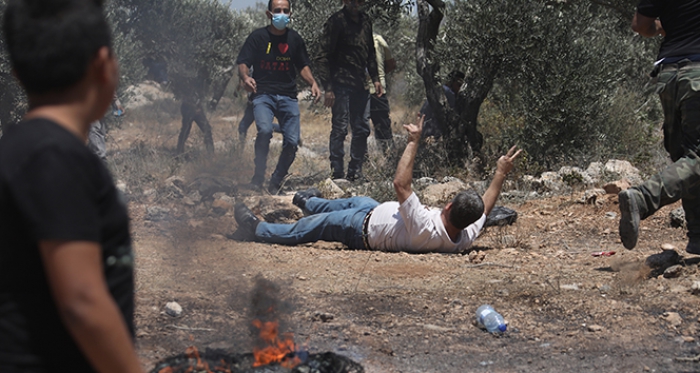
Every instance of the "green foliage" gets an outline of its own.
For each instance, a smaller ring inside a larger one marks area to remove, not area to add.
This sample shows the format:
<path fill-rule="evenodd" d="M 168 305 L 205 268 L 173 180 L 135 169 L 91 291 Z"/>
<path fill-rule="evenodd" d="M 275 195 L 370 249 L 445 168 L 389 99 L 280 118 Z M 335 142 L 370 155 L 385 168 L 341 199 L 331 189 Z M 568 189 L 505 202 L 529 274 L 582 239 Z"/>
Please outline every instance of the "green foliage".
<path fill-rule="evenodd" d="M 457 0 L 448 7 L 442 36 L 438 40 L 436 49 L 444 73 L 454 68 L 461 68 L 470 76 L 479 76 L 495 70 L 496 76 L 494 87 L 489 96 L 490 112 L 480 117 L 486 143 L 486 159 L 493 159 L 509 145 L 518 144 L 525 149 L 534 167 L 553 168 L 564 163 L 582 163 L 615 155 L 628 155 L 634 157 L 655 142 L 652 118 L 656 116 L 657 106 L 648 104 L 649 91 L 643 88 L 649 79 L 644 76 L 653 61 L 654 41 L 643 40 L 631 32 L 628 19 L 621 17 L 615 8 L 599 6 L 589 2 L 568 3 L 564 2 L 532 1 Z M 485 118 L 496 119 L 500 117 L 508 123 L 485 121 Z"/>

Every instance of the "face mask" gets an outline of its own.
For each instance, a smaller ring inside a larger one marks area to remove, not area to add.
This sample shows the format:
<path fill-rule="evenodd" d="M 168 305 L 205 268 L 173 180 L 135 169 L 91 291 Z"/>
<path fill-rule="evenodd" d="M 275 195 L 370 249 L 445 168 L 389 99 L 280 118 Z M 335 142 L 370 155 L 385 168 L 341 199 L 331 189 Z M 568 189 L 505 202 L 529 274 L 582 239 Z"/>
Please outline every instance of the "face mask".
<path fill-rule="evenodd" d="M 277 13 L 272 15 L 272 25 L 277 29 L 281 31 L 284 30 L 290 21 L 290 19 L 289 15 L 282 13 Z"/>

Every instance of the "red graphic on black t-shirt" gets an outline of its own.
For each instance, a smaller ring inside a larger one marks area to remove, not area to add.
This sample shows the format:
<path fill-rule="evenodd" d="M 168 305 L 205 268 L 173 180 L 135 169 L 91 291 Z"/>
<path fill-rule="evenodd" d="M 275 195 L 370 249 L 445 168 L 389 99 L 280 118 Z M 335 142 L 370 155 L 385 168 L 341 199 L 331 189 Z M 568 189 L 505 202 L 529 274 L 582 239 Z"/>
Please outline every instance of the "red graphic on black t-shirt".
<path fill-rule="evenodd" d="M 261 61 L 260 64 L 260 69 L 264 71 L 290 71 L 291 67 L 290 66 L 290 62 L 277 62 Z"/>
<path fill-rule="evenodd" d="M 289 50 L 289 45 L 286 43 L 280 43 L 279 45 L 278 43 L 278 48 L 281 53 L 284 54 Z"/>

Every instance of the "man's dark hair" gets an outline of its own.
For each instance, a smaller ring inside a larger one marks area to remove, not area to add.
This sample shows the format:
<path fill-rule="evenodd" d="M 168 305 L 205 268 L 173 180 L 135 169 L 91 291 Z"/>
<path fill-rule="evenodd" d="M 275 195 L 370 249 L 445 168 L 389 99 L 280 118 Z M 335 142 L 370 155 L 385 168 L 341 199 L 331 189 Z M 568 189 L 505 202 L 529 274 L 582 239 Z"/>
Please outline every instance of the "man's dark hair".
<path fill-rule="evenodd" d="M 452 206 L 449 213 L 449 220 L 452 225 L 459 229 L 463 229 L 478 220 L 484 214 L 484 204 L 482 198 L 472 189 L 469 190 L 461 191 L 452 199 Z"/>
<path fill-rule="evenodd" d="M 272 4 L 274 0 L 269 0 L 268 3 L 268 9 L 271 13 L 272 11 Z M 285 0 L 289 2 L 288 3 L 290 8 L 290 12 L 291 12 L 292 4 L 292 0 Z"/>
<path fill-rule="evenodd" d="M 89 64 L 101 47 L 111 47 L 110 29 L 103 13 L 102 0 L 9 0 L 3 19 L 3 29 L 12 66 L 19 80 L 28 94 L 42 94 L 50 92 L 60 92 L 74 85 L 85 76 Z"/>

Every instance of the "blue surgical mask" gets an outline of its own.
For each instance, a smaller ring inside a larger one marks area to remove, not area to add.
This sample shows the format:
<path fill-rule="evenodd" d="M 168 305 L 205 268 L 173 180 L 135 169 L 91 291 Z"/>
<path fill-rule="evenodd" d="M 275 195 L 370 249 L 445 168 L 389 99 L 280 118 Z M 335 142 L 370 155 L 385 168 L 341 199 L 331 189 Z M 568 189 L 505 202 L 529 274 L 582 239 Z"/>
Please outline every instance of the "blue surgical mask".
<path fill-rule="evenodd" d="M 285 29 L 289 23 L 290 19 L 289 15 L 282 13 L 276 13 L 272 15 L 272 25 L 277 29 L 281 31 Z"/>

